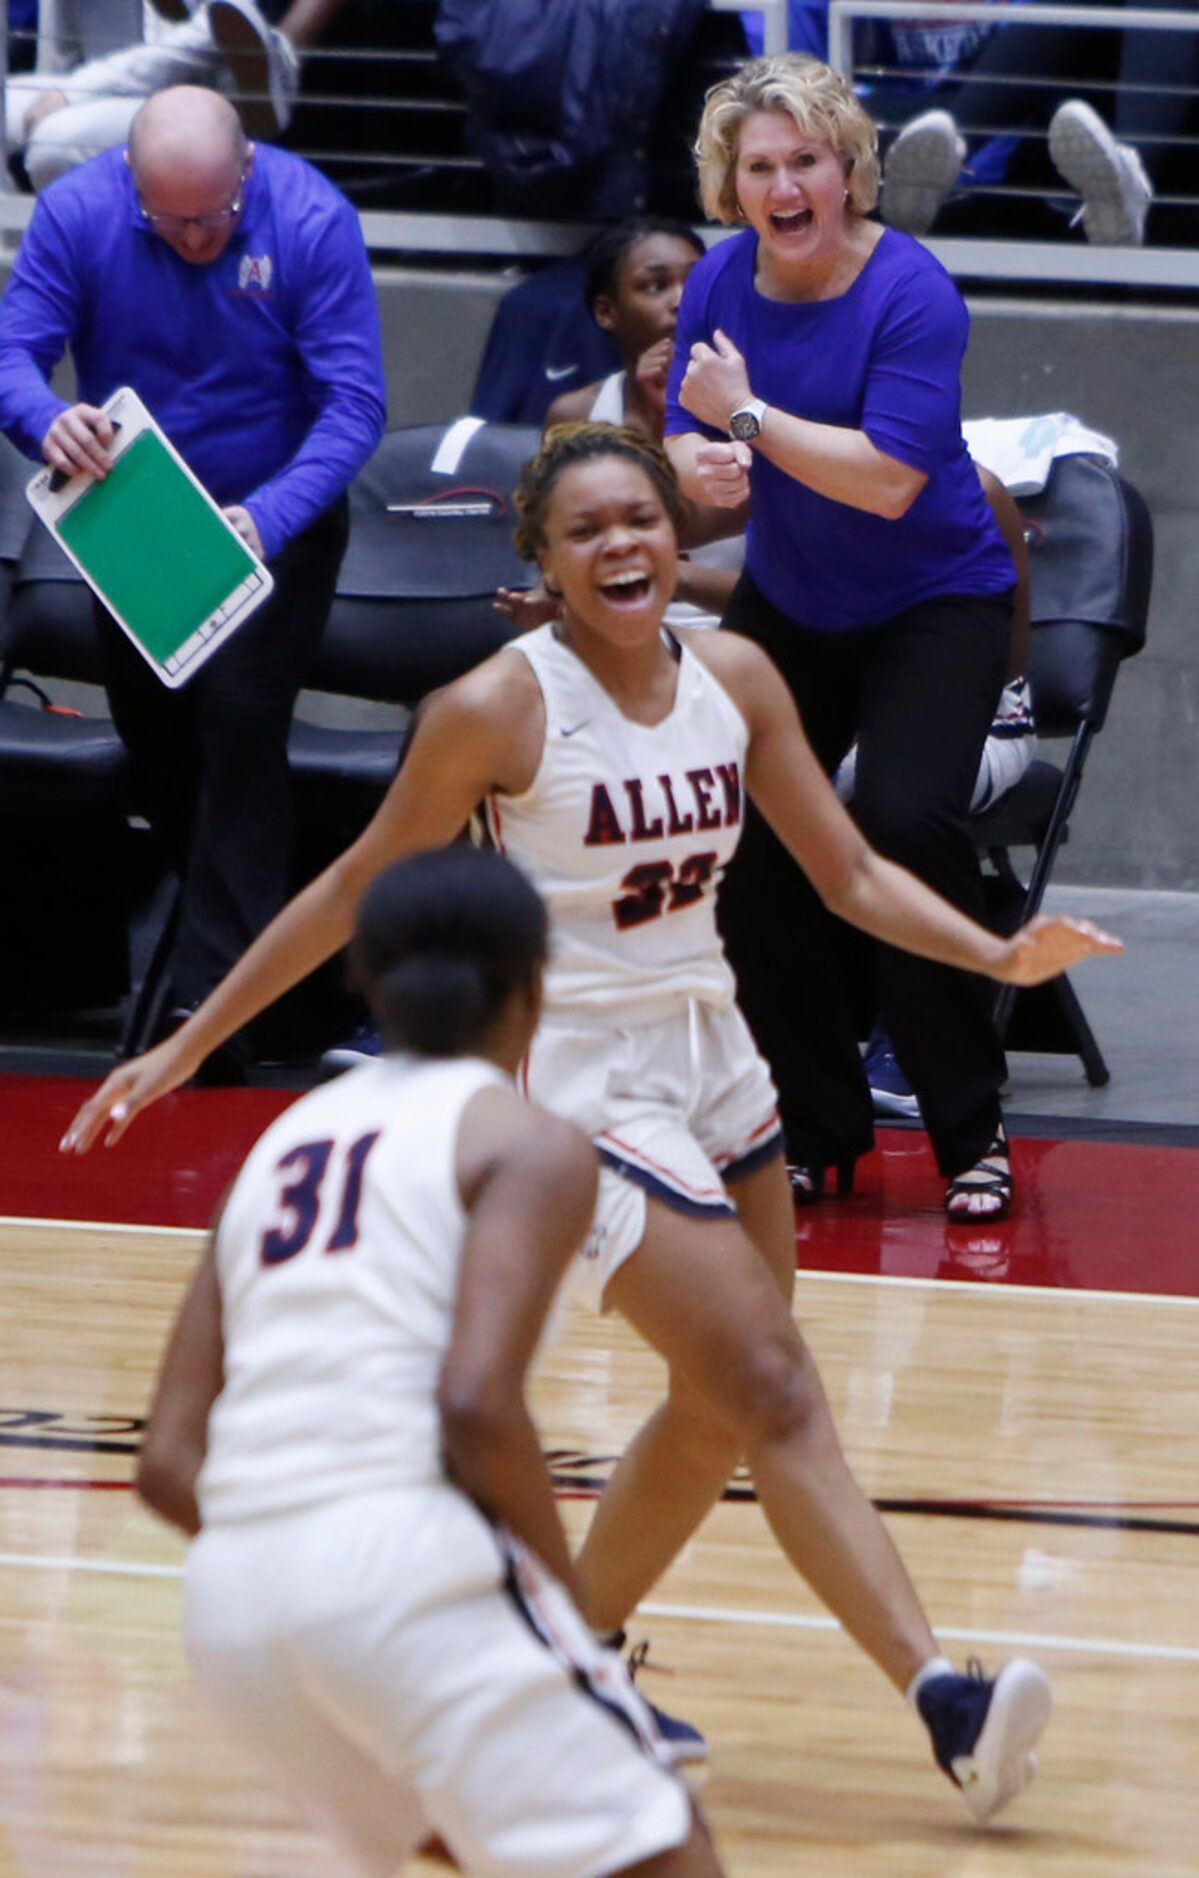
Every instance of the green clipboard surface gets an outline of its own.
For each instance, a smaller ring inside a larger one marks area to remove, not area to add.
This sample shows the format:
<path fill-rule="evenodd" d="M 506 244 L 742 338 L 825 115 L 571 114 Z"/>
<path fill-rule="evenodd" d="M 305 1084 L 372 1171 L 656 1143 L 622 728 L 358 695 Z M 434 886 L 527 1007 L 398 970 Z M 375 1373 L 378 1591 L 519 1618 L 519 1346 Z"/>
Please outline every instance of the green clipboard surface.
<path fill-rule="evenodd" d="M 116 392 L 104 407 L 121 427 L 112 469 L 102 482 L 79 476 L 58 492 L 44 471 L 29 486 L 30 500 L 86 579 L 103 600 L 167 686 L 183 684 L 273 588 L 271 576 L 223 516 L 132 391 Z"/>

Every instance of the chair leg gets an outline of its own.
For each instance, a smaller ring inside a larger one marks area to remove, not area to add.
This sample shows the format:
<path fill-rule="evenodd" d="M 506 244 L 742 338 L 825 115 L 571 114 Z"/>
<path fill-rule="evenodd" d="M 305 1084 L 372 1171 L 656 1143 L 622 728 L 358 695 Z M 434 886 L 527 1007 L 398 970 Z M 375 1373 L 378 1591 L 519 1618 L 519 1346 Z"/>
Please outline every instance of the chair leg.
<path fill-rule="evenodd" d="M 1050 986 L 1074 1041 L 1076 1051 L 1082 1062 L 1088 1084 L 1094 1088 L 1104 1087 L 1110 1080 L 1110 1073 L 1081 1005 L 1066 975 L 1062 974 Z"/>
<path fill-rule="evenodd" d="M 995 1026 L 1001 1042 L 1005 1041 L 1010 1026 L 1017 993 L 1019 988 L 1012 985 L 1005 985 L 1000 990 L 996 998 L 994 1009 L 994 1018 Z"/>
<path fill-rule="evenodd" d="M 1110 1081 L 1110 1073 L 1081 1005 L 1065 974 L 1029 991 L 1016 987 L 1004 986 L 996 999 L 994 1010 L 996 1027 L 1001 1043 L 1006 1043 L 1019 1009 L 1017 1001 L 1022 996 L 1036 1000 L 1036 1010 L 1028 1009 L 1015 1047 L 1038 1052 L 1078 1054 L 1090 1087 L 1103 1087 Z"/>
<path fill-rule="evenodd" d="M 117 1060 L 125 1060 L 141 1053 L 151 1044 L 161 1022 L 168 989 L 168 965 L 177 929 L 181 902 L 181 887 L 174 875 L 168 875 L 158 883 L 150 902 L 152 934 L 145 965 L 138 982 L 131 992 L 129 1008 L 118 1045 Z"/>

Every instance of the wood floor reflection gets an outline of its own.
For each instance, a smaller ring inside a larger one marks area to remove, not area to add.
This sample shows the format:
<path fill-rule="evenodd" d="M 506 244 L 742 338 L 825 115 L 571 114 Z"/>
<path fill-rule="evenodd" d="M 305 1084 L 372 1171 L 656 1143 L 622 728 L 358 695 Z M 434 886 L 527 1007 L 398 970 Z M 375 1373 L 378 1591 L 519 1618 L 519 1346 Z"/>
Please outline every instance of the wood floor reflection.
<path fill-rule="evenodd" d="M 888 1518 L 952 1655 L 1036 1654 L 1053 1677 L 1057 1702 L 1037 1783 L 999 1831 L 978 1833 L 929 1759 L 924 1733 L 791 1576 L 750 1498 L 724 1504 L 655 1593 L 638 1627 L 653 1639 L 648 1695 L 704 1726 L 714 1746 L 703 1799 L 734 1878 L 973 1878 L 1030 1873 L 1108 1878 L 1195 1872 L 1199 1837 L 1199 1493 L 1196 1488 L 1198 1305 L 1189 1301 L 800 1275 L 795 1307 L 820 1360 L 853 1464 Z M 196 1234 L 24 1225 L 0 1234 L 0 1878 L 328 1878 L 342 1869 L 224 1744 L 189 1686 L 178 1638 L 180 1544 L 128 1492 L 140 1417 L 166 1326 L 199 1244 Z M 571 1494 L 585 1494 L 657 1397 L 661 1370 L 620 1324 L 573 1313 L 535 1388 L 540 1423 Z M 587 1499 L 562 1502 L 571 1530 L 584 1529 Z"/>

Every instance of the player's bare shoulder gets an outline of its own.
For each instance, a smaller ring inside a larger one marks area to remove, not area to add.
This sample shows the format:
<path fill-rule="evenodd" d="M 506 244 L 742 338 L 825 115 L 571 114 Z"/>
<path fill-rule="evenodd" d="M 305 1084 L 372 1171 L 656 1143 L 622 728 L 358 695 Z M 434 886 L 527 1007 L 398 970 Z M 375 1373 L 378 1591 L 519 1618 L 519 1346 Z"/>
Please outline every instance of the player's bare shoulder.
<path fill-rule="evenodd" d="M 752 728 L 783 683 L 767 654 L 745 637 L 722 628 L 716 629 L 677 629 L 677 638 L 718 680 Z"/>
<path fill-rule="evenodd" d="M 460 678 L 430 695 L 420 707 L 420 717 L 441 736 L 468 743 L 481 757 L 485 752 L 489 767 L 489 784 L 516 795 L 530 787 L 540 762 L 545 736 L 545 710 L 541 690 L 528 659 L 506 646 Z"/>

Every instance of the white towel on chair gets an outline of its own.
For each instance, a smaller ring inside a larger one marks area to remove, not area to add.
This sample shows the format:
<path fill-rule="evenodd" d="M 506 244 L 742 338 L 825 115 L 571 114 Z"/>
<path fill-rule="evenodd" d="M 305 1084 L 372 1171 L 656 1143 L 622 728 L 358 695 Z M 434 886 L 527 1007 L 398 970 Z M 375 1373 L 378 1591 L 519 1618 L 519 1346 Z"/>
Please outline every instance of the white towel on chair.
<path fill-rule="evenodd" d="M 1055 457 L 1083 453 L 1101 455 L 1115 468 L 1119 462 L 1116 442 L 1084 425 L 1077 417 L 1063 411 L 1036 416 L 971 420 L 963 424 L 963 435 L 973 460 L 992 472 L 1014 496 L 1027 496 L 1039 493 L 1047 484 Z"/>

